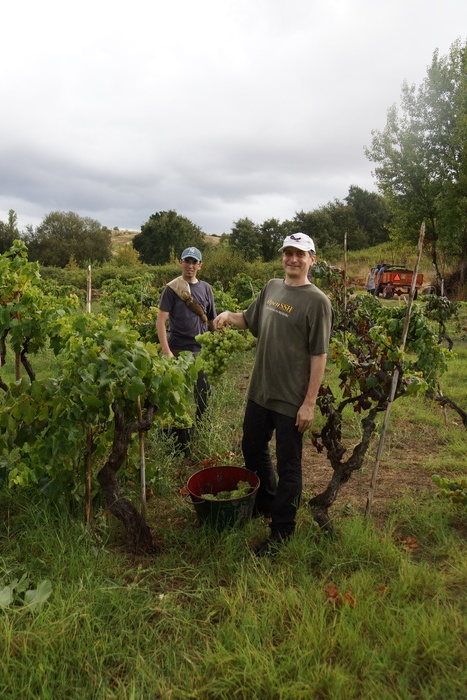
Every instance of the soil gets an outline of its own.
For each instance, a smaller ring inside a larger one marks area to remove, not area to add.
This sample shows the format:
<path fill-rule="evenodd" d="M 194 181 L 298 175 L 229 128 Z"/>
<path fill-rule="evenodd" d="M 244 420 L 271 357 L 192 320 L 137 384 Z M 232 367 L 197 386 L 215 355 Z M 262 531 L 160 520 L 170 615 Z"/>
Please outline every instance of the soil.
<path fill-rule="evenodd" d="M 386 445 L 380 462 L 371 510 L 371 516 L 377 523 L 385 520 L 394 501 L 404 495 L 419 496 L 436 490 L 432 477 L 432 469 L 427 469 L 423 454 L 439 447 L 434 436 L 431 441 L 429 436 L 423 435 L 423 449 L 420 449 L 420 435 L 404 439 L 403 443 L 394 446 Z M 331 516 L 337 511 L 350 508 L 355 512 L 363 514 L 365 511 L 372 473 L 376 461 L 377 441 L 374 440 L 369 450 L 362 469 L 354 472 L 348 482 L 342 486 L 336 501 L 329 512 Z M 305 441 L 303 452 L 303 488 L 304 496 L 312 496 L 323 491 L 331 479 L 332 470 L 324 452 L 320 455 L 309 441 Z M 349 452 L 353 447 L 349 445 Z"/>

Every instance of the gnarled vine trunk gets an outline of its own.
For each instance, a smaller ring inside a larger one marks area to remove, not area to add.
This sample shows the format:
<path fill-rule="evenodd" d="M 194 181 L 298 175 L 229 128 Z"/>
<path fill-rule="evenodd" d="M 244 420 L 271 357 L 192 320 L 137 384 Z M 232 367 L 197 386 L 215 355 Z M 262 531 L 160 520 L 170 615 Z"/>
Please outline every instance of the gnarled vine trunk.
<path fill-rule="evenodd" d="M 342 415 L 341 411 L 333 410 L 321 432 L 320 436 L 333 470 L 333 474 L 325 490 L 311 499 L 309 505 L 314 519 L 323 530 L 332 531 L 332 523 L 328 511 L 335 501 L 341 488 L 350 478 L 353 472 L 361 468 L 370 443 L 371 438 L 375 430 L 375 422 L 377 413 L 383 409 L 378 405 L 371 409 L 366 417 L 362 419 L 361 423 L 363 431 L 362 438 L 359 444 L 355 446 L 351 455 L 346 461 L 342 460 L 345 449 L 340 442 Z"/>
<path fill-rule="evenodd" d="M 149 430 L 154 409 L 153 405 L 147 408 L 145 418 L 140 422 L 126 422 L 123 411 L 116 401 L 113 405 L 115 426 L 112 449 L 106 462 L 97 475 L 98 480 L 103 492 L 109 511 L 124 524 L 128 548 L 134 553 L 155 554 L 157 549 L 153 542 L 150 529 L 144 521 L 141 515 L 128 499 L 122 496 L 117 474 L 126 459 L 131 438 L 135 432 Z"/>

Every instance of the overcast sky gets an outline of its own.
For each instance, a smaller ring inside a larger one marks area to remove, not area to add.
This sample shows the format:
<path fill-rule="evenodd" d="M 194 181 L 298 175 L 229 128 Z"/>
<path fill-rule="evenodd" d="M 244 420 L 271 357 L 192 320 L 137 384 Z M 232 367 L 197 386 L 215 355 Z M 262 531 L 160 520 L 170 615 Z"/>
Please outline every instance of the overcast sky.
<path fill-rule="evenodd" d="M 0 49 L 0 220 L 7 221 L 9 209 L 17 211 L 20 229 L 29 224 L 37 226 L 50 211 L 71 211 L 94 218 L 110 228 L 138 230 L 153 212 L 174 209 L 212 235 L 230 231 L 234 222 L 247 216 L 258 224 L 269 218 L 292 219 L 296 212 L 312 210 L 347 195 L 351 184 L 376 192 L 372 164 L 364 155 L 364 147 L 371 145 L 371 131 L 384 129 L 388 108 L 400 102 L 402 82 L 421 84 L 436 48 L 445 56 L 453 42 L 467 37 L 467 2 L 463 0 L 164 0 L 82 0 L 78 2 L 58 0 L 21 0 L 3 4 Z"/>

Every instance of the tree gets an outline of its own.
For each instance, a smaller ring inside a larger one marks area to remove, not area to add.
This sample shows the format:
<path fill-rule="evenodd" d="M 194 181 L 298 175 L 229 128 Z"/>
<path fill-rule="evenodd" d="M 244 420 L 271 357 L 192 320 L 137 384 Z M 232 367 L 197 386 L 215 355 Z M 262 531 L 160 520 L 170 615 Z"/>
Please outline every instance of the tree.
<path fill-rule="evenodd" d="M 138 254 L 134 247 L 129 243 L 119 247 L 116 252 L 113 258 L 113 263 L 118 267 L 129 267 L 141 265 Z"/>
<path fill-rule="evenodd" d="M 241 254 L 244 259 L 250 262 L 262 257 L 261 234 L 260 227 L 247 217 L 236 221 L 233 226 L 229 237 L 229 246 L 232 250 Z"/>
<path fill-rule="evenodd" d="M 426 222 L 425 240 L 431 244 L 432 261 L 439 278 L 437 255 L 438 248 L 448 251 L 451 258 L 457 259 L 464 276 L 467 262 L 467 202 L 467 117 L 467 44 L 457 41 L 452 45 L 448 56 L 441 58 L 436 50 L 421 87 L 403 85 L 401 102 L 402 114 L 398 115 L 395 105 L 389 110 L 386 127 L 382 132 L 374 131 L 371 148 L 366 149 L 366 156 L 377 164 L 375 175 L 380 189 L 385 196 L 394 214 L 391 229 L 392 236 L 401 240 L 415 242 L 421 220 Z"/>
<path fill-rule="evenodd" d="M 111 256 L 111 235 L 109 229 L 103 226 L 97 221 L 87 217 L 80 217 L 77 213 L 55 211 L 47 215 L 35 231 L 30 227 L 24 237 L 28 245 L 30 260 L 37 261 L 46 266 L 65 267 L 71 259 L 80 264 L 87 262 L 103 262 L 109 260 Z"/>
<path fill-rule="evenodd" d="M 379 194 L 365 190 L 355 185 L 351 185 L 347 196 L 344 200 L 353 210 L 354 217 L 358 226 L 364 233 L 369 245 L 375 245 L 389 240 L 389 230 L 388 226 L 391 220 L 391 213 L 389 208 L 383 197 Z"/>
<path fill-rule="evenodd" d="M 201 250 L 205 248 L 204 235 L 201 229 L 187 218 L 177 214 L 174 210 L 157 212 L 151 215 L 148 221 L 141 226 L 141 232 L 132 239 L 133 246 L 138 252 L 143 263 L 158 265 L 173 262 L 179 259 L 180 255 L 184 248 L 191 246 L 197 247 Z"/>
<path fill-rule="evenodd" d="M 260 238 L 261 254 L 263 261 L 268 262 L 277 259 L 279 249 L 285 236 L 287 235 L 285 227 L 274 217 L 263 222 L 260 227 Z"/>
<path fill-rule="evenodd" d="M 307 212 L 303 211 L 295 213 L 294 222 L 296 232 L 300 231 L 311 236 L 320 252 L 331 247 L 337 243 L 338 236 L 329 206 L 324 206 L 315 210 Z M 343 235 L 339 242 L 342 246 Z"/>
<path fill-rule="evenodd" d="M 7 252 L 13 244 L 14 240 L 21 238 L 17 226 L 17 216 L 14 210 L 10 208 L 7 223 L 0 221 L 0 254 Z"/>

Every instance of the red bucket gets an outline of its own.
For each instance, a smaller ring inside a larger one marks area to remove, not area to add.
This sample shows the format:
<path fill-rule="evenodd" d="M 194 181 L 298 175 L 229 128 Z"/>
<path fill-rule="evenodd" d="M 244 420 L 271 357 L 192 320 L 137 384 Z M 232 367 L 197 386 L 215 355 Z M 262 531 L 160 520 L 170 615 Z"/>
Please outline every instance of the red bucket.
<path fill-rule="evenodd" d="M 187 488 L 199 520 L 201 524 L 207 523 L 221 529 L 225 527 L 243 523 L 251 518 L 255 499 L 260 482 L 259 477 L 253 472 L 244 467 L 232 466 L 217 466 L 203 469 L 193 474 L 187 482 Z M 231 491 L 237 489 L 238 481 L 247 481 L 252 487 L 251 492 L 244 496 L 232 499 L 218 500 L 211 500 L 203 498 L 203 494 L 217 494 L 221 491 Z"/>

